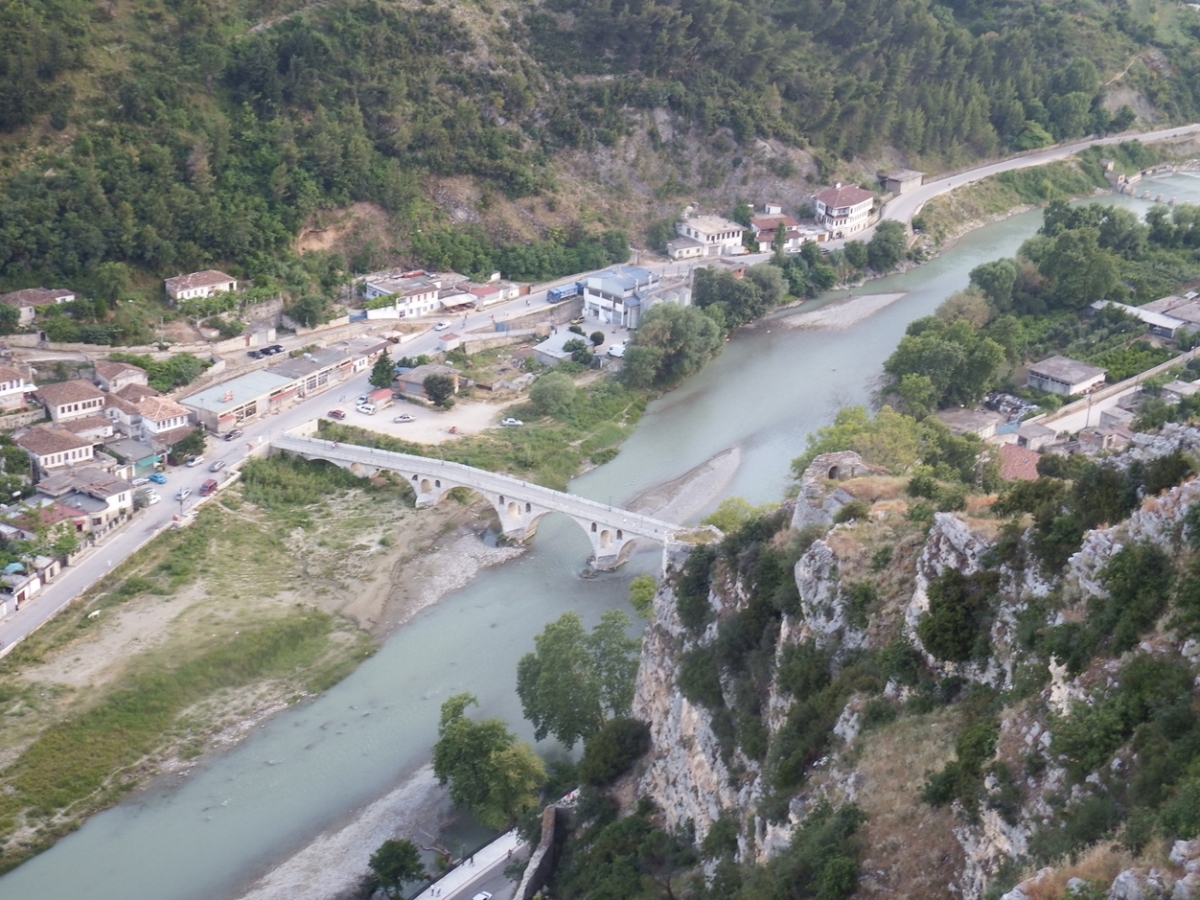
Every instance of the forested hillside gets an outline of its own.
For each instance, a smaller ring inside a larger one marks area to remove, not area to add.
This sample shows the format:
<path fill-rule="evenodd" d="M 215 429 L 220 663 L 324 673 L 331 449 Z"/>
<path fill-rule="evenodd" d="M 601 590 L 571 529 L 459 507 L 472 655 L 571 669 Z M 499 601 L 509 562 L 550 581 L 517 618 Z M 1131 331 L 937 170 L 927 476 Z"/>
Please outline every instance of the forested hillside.
<path fill-rule="evenodd" d="M 553 0 L 533 4 L 337 1 L 301 8 L 288 0 L 99 2 L 28 0 L 0 4 L 0 288 L 69 280 L 81 289 L 96 288 L 97 266 L 113 261 L 152 278 L 218 262 L 248 277 L 277 274 L 303 224 L 315 210 L 371 200 L 389 212 L 399 244 L 423 226 L 445 224 L 428 191 L 428 176 L 464 176 L 479 182 L 490 196 L 554 196 L 562 181 L 555 157 L 566 150 L 617 145 L 652 110 L 669 110 L 698 140 L 775 138 L 810 150 L 825 175 L 843 160 L 891 147 L 930 167 L 1130 125 L 1135 113 L 1122 102 L 1130 98 L 1165 119 L 1190 120 L 1200 112 L 1198 18 L 1186 8 L 1133 12 L 1122 4 L 936 4 L 929 0 L 797 2 Z M 700 191 L 702 185 L 680 183 L 659 199 Z M 367 256 L 329 263 L 354 269 L 372 263 Z M 582 236 L 548 235 L 563 246 Z"/>

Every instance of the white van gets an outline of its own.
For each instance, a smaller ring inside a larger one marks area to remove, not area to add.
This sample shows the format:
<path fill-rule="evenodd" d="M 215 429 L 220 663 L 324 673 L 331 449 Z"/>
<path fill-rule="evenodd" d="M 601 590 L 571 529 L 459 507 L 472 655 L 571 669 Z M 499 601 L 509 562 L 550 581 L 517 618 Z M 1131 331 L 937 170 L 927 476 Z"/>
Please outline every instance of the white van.
<path fill-rule="evenodd" d="M 612 345 L 607 352 L 607 355 L 611 358 L 619 359 L 624 357 L 626 346 L 624 342 Z"/>
<path fill-rule="evenodd" d="M 372 404 L 368 403 L 361 403 L 356 406 L 356 410 L 366 415 L 374 415 L 376 411 L 376 407 Z"/>

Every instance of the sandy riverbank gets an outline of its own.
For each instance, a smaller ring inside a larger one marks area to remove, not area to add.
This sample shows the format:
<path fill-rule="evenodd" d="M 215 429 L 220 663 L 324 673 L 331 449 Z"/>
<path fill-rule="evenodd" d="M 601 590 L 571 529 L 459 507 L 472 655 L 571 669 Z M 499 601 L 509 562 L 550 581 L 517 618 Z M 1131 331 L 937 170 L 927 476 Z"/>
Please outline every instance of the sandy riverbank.
<path fill-rule="evenodd" d="M 904 297 L 905 293 L 871 294 L 855 297 L 851 291 L 846 299 L 834 302 L 817 310 L 787 316 L 774 320 L 780 327 L 816 329 L 821 328 L 846 329 L 857 324 Z"/>

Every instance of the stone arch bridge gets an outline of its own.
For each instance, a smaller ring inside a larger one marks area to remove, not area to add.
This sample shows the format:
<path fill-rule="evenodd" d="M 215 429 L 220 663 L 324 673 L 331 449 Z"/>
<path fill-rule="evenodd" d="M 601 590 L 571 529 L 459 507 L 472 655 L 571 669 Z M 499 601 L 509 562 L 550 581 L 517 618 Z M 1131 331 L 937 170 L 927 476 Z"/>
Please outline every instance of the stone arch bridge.
<path fill-rule="evenodd" d="M 686 529 L 680 526 L 503 475 L 452 462 L 308 437 L 285 435 L 271 440 L 272 451 L 285 451 L 310 459 L 322 459 L 367 478 L 382 470 L 396 472 L 413 487 L 418 508 L 433 506 L 449 491 L 460 486 L 473 490 L 486 498 L 498 515 L 502 532 L 510 540 L 523 542 L 533 535 L 542 516 L 550 512 L 563 512 L 580 525 L 592 544 L 592 567 L 598 570 L 611 570 L 623 563 L 635 539 L 644 538 L 665 545 L 672 534 Z"/>

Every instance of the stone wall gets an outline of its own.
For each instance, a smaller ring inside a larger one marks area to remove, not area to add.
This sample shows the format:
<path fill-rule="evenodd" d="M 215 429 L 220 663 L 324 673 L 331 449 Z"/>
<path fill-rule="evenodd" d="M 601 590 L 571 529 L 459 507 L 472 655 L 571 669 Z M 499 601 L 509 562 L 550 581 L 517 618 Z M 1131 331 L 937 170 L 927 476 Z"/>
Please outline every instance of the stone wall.
<path fill-rule="evenodd" d="M 512 895 L 513 900 L 531 900 L 546 883 L 555 870 L 566 829 L 568 810 L 551 804 L 543 810 L 541 839 L 531 855 L 520 883 Z"/>

